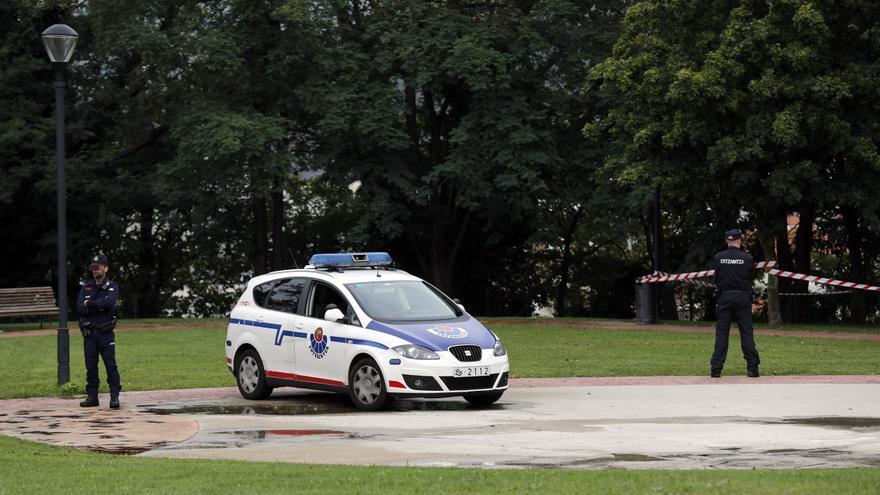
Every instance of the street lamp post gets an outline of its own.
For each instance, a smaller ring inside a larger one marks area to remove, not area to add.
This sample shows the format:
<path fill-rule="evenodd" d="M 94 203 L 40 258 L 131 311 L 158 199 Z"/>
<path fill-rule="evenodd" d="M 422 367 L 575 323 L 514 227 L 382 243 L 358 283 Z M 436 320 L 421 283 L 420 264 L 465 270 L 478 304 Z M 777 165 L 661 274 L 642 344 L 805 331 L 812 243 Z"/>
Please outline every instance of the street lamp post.
<path fill-rule="evenodd" d="M 64 109 L 64 70 L 75 49 L 78 35 L 72 28 L 63 24 L 55 24 L 46 29 L 42 34 L 42 40 L 56 73 L 56 79 L 54 84 L 56 104 L 56 161 L 57 183 L 57 229 L 58 233 L 57 250 L 57 278 L 58 284 L 57 295 L 59 307 L 59 325 L 57 333 L 58 385 L 69 383 L 70 375 L 68 313 L 66 252 L 66 203 Z"/>

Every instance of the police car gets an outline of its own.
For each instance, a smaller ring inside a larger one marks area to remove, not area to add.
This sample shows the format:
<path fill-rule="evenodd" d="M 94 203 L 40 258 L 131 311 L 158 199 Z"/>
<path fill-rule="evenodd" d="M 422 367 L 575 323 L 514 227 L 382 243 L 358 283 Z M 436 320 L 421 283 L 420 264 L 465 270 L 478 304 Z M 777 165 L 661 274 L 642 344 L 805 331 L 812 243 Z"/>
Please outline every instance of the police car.
<path fill-rule="evenodd" d="M 248 399 L 266 399 L 274 388 L 287 386 L 334 391 L 348 394 L 360 410 L 379 410 L 392 398 L 463 396 L 469 403 L 486 406 L 497 401 L 508 387 L 509 366 L 507 352 L 499 338 L 438 289 L 419 278 L 391 267 L 392 259 L 387 253 L 334 253 L 314 255 L 304 269 L 278 271 L 251 279 L 230 315 L 226 344 L 226 365 L 235 376 L 241 395 Z"/>

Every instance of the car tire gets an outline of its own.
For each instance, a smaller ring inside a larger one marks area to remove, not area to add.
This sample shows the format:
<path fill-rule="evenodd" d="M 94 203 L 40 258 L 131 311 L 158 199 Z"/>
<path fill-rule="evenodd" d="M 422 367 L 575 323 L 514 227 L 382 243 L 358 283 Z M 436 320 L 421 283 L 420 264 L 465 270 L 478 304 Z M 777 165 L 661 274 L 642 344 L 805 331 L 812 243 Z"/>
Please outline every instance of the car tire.
<path fill-rule="evenodd" d="M 356 408 L 361 410 L 372 411 L 378 410 L 387 405 L 389 399 L 381 370 L 374 360 L 370 358 L 361 358 L 352 367 L 349 374 L 349 395 Z"/>
<path fill-rule="evenodd" d="M 252 349 L 247 349 L 239 355 L 234 369 L 238 388 L 242 396 L 251 400 L 260 400 L 268 398 L 272 392 L 272 388 L 267 384 L 264 367 L 258 353 Z"/>
<path fill-rule="evenodd" d="M 488 406 L 493 404 L 499 400 L 502 396 L 504 392 L 496 392 L 492 393 L 464 396 L 465 400 L 469 402 L 472 405 L 482 407 Z"/>

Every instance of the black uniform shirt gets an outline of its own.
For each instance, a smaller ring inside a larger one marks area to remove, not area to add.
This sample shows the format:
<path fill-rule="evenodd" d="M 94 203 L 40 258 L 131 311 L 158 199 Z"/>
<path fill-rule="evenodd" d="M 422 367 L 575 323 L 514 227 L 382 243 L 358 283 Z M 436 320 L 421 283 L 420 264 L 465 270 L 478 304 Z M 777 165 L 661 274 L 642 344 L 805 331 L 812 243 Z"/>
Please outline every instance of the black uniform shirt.
<path fill-rule="evenodd" d="M 752 283 L 755 269 L 753 257 L 738 248 L 732 247 L 727 247 L 729 248 L 716 254 L 714 258 L 715 280 L 716 288 L 721 292 L 734 290 L 739 291 L 751 291 L 753 283 Z"/>
<path fill-rule="evenodd" d="M 119 288 L 117 283 L 109 280 L 106 276 L 104 282 L 98 286 L 92 278 L 84 283 L 77 299 L 77 310 L 78 314 L 93 325 L 102 325 L 107 323 L 114 319 L 119 293 Z"/>

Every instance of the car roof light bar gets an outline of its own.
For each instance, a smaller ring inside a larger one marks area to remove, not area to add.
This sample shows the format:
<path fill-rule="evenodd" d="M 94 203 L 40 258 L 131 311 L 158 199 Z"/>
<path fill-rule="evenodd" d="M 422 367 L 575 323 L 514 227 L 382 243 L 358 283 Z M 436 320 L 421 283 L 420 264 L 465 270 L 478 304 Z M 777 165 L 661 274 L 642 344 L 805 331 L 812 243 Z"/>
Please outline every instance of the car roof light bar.
<path fill-rule="evenodd" d="M 327 267 L 337 268 L 354 267 L 389 266 L 393 261 L 389 254 L 385 252 L 369 252 L 367 253 L 322 253 L 313 255 L 309 260 L 309 264 L 316 268 Z"/>

